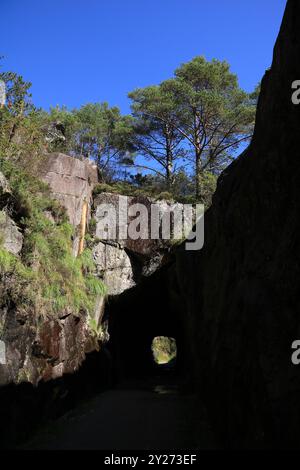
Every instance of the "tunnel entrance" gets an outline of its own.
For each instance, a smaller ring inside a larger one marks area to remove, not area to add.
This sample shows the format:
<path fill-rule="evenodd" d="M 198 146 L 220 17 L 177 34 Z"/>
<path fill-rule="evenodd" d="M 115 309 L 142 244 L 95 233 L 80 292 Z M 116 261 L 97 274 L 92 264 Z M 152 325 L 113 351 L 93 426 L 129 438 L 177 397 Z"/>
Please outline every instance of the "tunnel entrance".
<path fill-rule="evenodd" d="M 108 323 L 110 339 L 108 346 L 113 361 L 114 376 L 117 381 L 125 377 L 140 377 L 157 373 L 159 369 L 163 370 L 168 368 L 179 374 L 187 371 L 187 358 L 186 323 L 185 310 L 180 293 L 180 287 L 176 283 L 176 276 L 171 274 L 172 265 L 168 264 L 152 275 L 141 280 L 137 286 L 127 290 L 118 296 L 113 296 L 108 299 L 105 311 L 105 319 Z"/>

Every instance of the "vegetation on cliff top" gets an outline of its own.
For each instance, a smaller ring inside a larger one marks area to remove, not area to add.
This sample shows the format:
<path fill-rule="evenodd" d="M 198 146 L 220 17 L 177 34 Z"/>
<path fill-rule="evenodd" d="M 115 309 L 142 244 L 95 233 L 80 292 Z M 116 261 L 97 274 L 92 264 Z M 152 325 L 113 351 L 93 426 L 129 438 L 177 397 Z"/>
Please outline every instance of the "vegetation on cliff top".
<path fill-rule="evenodd" d="M 74 229 L 68 222 L 65 210 L 59 203 L 51 197 L 49 187 L 38 179 L 40 161 L 46 150 L 47 139 L 43 130 L 40 111 L 33 106 L 29 90 L 31 84 L 23 81 L 22 77 L 10 72 L 0 74 L 0 78 L 6 83 L 7 95 L 7 105 L 0 108 L 0 169 L 9 182 L 11 193 L 9 199 L 3 202 L 5 211 L 15 220 L 22 231 L 24 238 L 23 247 L 20 256 L 15 256 L 7 251 L 0 242 L 0 275 L 2 279 L 2 287 L 6 286 L 9 301 L 15 303 L 19 308 L 31 306 L 40 315 L 62 314 L 67 309 L 78 316 L 82 311 L 92 315 L 97 296 L 104 295 L 105 289 L 101 281 L 94 276 L 95 268 L 90 250 L 86 249 L 79 257 L 75 258 L 72 253 L 72 239 L 74 235 Z M 5 304 L 5 291 L 1 299 Z"/>
<path fill-rule="evenodd" d="M 137 89 L 128 94 L 131 104 L 131 115 L 122 115 L 118 106 L 111 107 L 106 103 L 88 103 L 78 108 L 54 107 L 49 112 L 33 107 L 29 91 L 31 85 L 13 72 L 0 72 L 0 79 L 5 83 L 7 90 L 6 104 L 0 109 L 0 153 L 13 160 L 22 158 L 22 163 L 33 171 L 41 154 L 46 151 L 60 151 L 79 158 L 91 159 L 97 163 L 103 183 L 112 185 L 121 184 L 149 195 L 168 192 L 173 199 L 191 202 L 202 202 L 209 207 L 218 175 L 233 159 L 241 144 L 249 142 L 253 131 L 259 87 L 250 95 L 239 87 L 237 76 L 231 72 L 229 64 L 215 59 L 208 61 L 203 57 L 196 57 L 191 61 L 181 65 L 175 72 L 173 77 L 157 85 Z"/>

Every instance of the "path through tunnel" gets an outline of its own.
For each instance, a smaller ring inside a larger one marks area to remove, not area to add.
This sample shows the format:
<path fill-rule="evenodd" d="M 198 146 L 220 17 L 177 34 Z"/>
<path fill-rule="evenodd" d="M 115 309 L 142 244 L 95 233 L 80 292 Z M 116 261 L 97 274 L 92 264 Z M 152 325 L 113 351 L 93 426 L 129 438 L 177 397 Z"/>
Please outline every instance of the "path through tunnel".
<path fill-rule="evenodd" d="M 105 318 L 109 325 L 109 332 L 110 338 L 108 346 L 112 357 L 113 374 L 116 381 L 131 377 L 145 377 L 171 368 L 158 367 L 153 357 L 153 340 L 158 337 L 173 338 L 176 342 L 177 355 L 175 361 L 171 361 L 174 365 L 174 371 L 179 376 L 188 373 L 185 334 L 184 309 L 175 276 L 170 276 L 170 268 L 168 264 L 149 277 L 142 279 L 138 285 L 124 292 L 118 296 L 110 297 L 107 302 Z"/>
<path fill-rule="evenodd" d="M 180 449 L 211 448 L 213 439 L 205 411 L 197 396 L 189 386 L 189 359 L 187 343 L 185 338 L 186 324 L 185 312 L 172 262 L 152 275 L 144 279 L 136 286 L 115 297 L 108 298 L 104 321 L 108 321 L 110 338 L 107 346 L 114 379 L 110 387 L 93 397 L 62 418 L 53 426 L 46 427 L 43 432 L 29 443 L 26 448 L 35 449 L 107 449 L 115 450 L 130 449 Z M 155 364 L 152 348 L 154 337 L 162 341 L 167 338 L 173 338 L 172 347 L 177 346 L 177 357 L 169 365 L 163 364 L 159 366 Z M 101 374 L 101 370 L 94 369 L 94 373 Z"/>

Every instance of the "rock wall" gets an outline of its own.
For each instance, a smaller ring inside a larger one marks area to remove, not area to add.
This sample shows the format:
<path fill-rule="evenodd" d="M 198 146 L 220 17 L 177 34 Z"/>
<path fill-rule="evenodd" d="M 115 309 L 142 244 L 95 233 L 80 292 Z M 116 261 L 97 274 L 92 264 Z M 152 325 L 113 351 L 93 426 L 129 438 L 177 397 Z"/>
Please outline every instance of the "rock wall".
<path fill-rule="evenodd" d="M 168 240 L 146 238 L 134 240 L 120 238 L 119 234 L 114 238 L 103 239 L 99 231 L 102 215 L 103 204 L 110 204 L 120 216 L 119 200 L 124 198 L 116 194 L 102 193 L 93 200 L 93 189 L 98 180 L 98 173 L 96 167 L 90 163 L 82 161 L 60 153 L 47 154 L 41 159 L 40 174 L 43 181 L 49 184 L 53 197 L 59 200 L 66 210 L 70 221 L 75 226 L 74 249 L 75 257 L 85 244 L 86 228 L 94 217 L 95 233 L 90 238 L 97 275 L 103 280 L 107 288 L 108 295 L 115 296 L 135 286 L 144 278 L 152 274 L 167 262 L 172 245 Z M 47 311 L 42 317 L 28 305 L 20 308 L 12 302 L 0 306 L 0 338 L 5 342 L 5 360 L 0 366 L 0 385 L 11 383 L 30 382 L 36 384 L 42 380 L 55 379 L 78 369 L 83 362 L 86 354 L 98 348 L 98 340 L 90 331 L 87 315 L 74 316 L 70 309 L 65 310 L 55 318 L 47 316 Z M 23 236 L 18 227 L 5 210 L 6 201 L 11 195 L 8 182 L 0 173 L 0 236 L 4 238 L 4 247 L 16 255 L 22 251 Z M 151 218 L 151 206 L 155 201 L 148 198 L 129 198 L 124 214 L 124 228 L 128 229 L 128 211 L 133 205 L 142 203 L 147 210 L 147 217 Z M 94 317 L 96 328 L 101 324 L 104 308 L 105 299 L 99 296 Z M 3 299 L 8 289 L 14 290 L 14 282 L 13 278 L 0 284 L 0 293 Z M 171 203 L 159 200 L 160 217 L 173 207 Z M 119 230 L 121 222 L 118 217 L 116 221 Z M 105 331 L 102 340 L 108 339 Z"/>
<path fill-rule="evenodd" d="M 9 305 L 1 310 L 1 328 L 5 333 L 1 336 L 5 345 L 4 353 L 5 361 L 0 361 L 0 386 L 13 383 L 29 382 L 36 385 L 42 380 L 46 381 L 60 377 L 66 374 L 74 373 L 84 361 L 87 353 L 98 349 L 98 341 L 92 336 L 87 324 L 87 317 L 76 317 L 71 313 L 65 317 L 53 319 L 47 317 L 42 320 L 35 317 L 36 313 L 29 308 L 16 311 L 14 305 Z"/>
<path fill-rule="evenodd" d="M 233 448 L 266 447 L 299 447 L 300 395 L 300 369 L 291 363 L 291 343 L 300 336 L 300 267 L 299 263 L 300 199 L 299 183 L 300 179 L 300 107 L 292 104 L 292 82 L 300 79 L 300 5 L 298 0 L 288 0 L 285 16 L 275 48 L 272 66 L 263 79 L 254 138 L 250 146 L 221 176 L 213 203 L 205 218 L 205 248 L 197 253 L 179 249 L 176 254 L 176 263 L 169 267 L 159 299 L 171 297 L 162 308 L 171 310 L 170 304 L 180 304 L 180 310 L 173 310 L 180 318 L 182 340 L 199 393 L 205 400 L 221 446 Z M 4 383 L 15 379 L 36 382 L 42 378 L 50 379 L 75 370 L 83 361 L 86 351 L 95 348 L 86 334 L 86 322 L 70 315 L 54 320 L 45 320 L 37 329 L 32 320 L 30 311 L 14 311 L 14 305 L 8 305 L 2 317 L 9 323 L 8 365 L 0 368 L 0 382 Z M 94 249 L 94 256 L 98 264 L 98 274 L 106 279 L 113 295 L 128 290 L 128 305 L 131 305 L 130 288 L 141 277 L 163 265 L 170 247 L 161 246 L 161 242 L 112 240 L 99 240 Z M 51 154 L 40 173 L 55 195 L 67 209 L 71 221 L 76 228 L 81 226 L 83 203 L 90 203 L 93 184 L 97 181 L 96 170 L 93 166 L 61 154 Z M 102 195 L 95 201 L 97 225 L 97 206 L 116 196 Z M 173 284 L 172 294 L 164 295 L 171 279 Z M 149 280 L 148 296 L 160 282 L 153 285 Z M 149 312 L 149 330 L 153 322 L 150 315 L 155 308 L 155 302 Z M 137 304 L 136 319 L 140 314 L 142 304 Z M 167 319 L 165 327 L 168 335 L 171 320 Z M 80 241 L 78 236 L 74 248 L 76 253 Z M 125 330 L 118 328 L 120 336 Z M 151 334 L 164 334 L 153 330 Z"/>
<path fill-rule="evenodd" d="M 54 197 L 66 208 L 70 222 L 78 230 L 74 242 L 74 255 L 78 251 L 80 240 L 80 227 L 84 205 L 86 204 L 89 209 L 87 215 L 87 222 L 90 218 L 90 211 L 92 196 L 92 192 L 95 185 L 98 181 L 98 171 L 96 166 L 89 162 L 80 160 L 61 153 L 48 154 L 43 158 L 40 170 L 42 180 L 49 184 Z"/>
<path fill-rule="evenodd" d="M 23 236 L 15 222 L 9 216 L 6 211 L 2 210 L 0 213 L 0 235 L 3 246 L 6 250 L 13 254 L 17 254 L 21 251 L 23 243 Z"/>
<path fill-rule="evenodd" d="M 72 373 L 80 367 L 87 353 L 99 348 L 98 340 L 89 328 L 87 315 L 74 316 L 70 309 L 65 310 L 55 318 L 35 311 L 31 305 L 16 306 L 12 300 L 0 305 L 0 335 L 2 351 L 0 362 L 0 385 L 11 383 L 29 382 L 36 384 L 41 380 L 55 379 L 65 374 Z M 76 229 L 74 241 L 74 256 L 77 254 L 81 239 L 85 233 L 85 227 L 90 217 L 90 211 L 93 187 L 98 180 L 98 173 L 96 167 L 89 163 L 58 153 L 45 155 L 41 158 L 40 173 L 43 180 L 48 183 L 54 196 L 66 208 L 69 219 Z M 13 197 L 7 181 L 0 172 L 0 235 L 4 248 L 17 256 L 21 251 L 23 242 L 23 236 L 17 225 L 8 214 L 6 206 L 9 198 Z M 13 276 L 0 283 L 0 299 L 11 298 L 5 294 L 15 289 Z M 95 314 L 96 324 L 101 321 L 104 299 L 99 297 Z M 83 208 L 86 203 L 88 210 L 87 219 L 81 228 Z"/>
<path fill-rule="evenodd" d="M 292 81 L 300 79 L 300 4 L 298 0 L 289 0 L 279 36 L 275 46 L 272 66 L 263 79 L 254 137 L 250 146 L 221 176 L 212 206 L 205 218 L 205 248 L 198 253 L 180 251 L 177 255 L 176 269 L 182 296 L 185 300 L 186 322 L 186 333 L 190 340 L 190 351 L 200 392 L 205 399 L 222 445 L 233 448 L 250 447 L 299 447 L 300 400 L 300 369 L 291 363 L 291 343 L 300 336 L 300 266 L 299 262 L 300 252 L 299 234 L 300 230 L 300 107 L 292 104 Z"/>
<path fill-rule="evenodd" d="M 17 254 L 21 251 L 23 243 L 23 237 L 18 227 L 14 221 L 9 215 L 6 209 L 7 202 L 11 196 L 11 190 L 8 182 L 4 175 L 0 171 L 0 242 L 6 250 L 13 254 Z"/>

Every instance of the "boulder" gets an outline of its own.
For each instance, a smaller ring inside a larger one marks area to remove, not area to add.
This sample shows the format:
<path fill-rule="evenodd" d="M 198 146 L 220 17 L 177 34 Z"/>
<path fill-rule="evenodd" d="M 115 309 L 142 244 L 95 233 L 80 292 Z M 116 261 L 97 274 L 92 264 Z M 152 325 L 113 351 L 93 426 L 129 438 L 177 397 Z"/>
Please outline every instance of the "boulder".
<path fill-rule="evenodd" d="M 91 206 L 92 193 L 94 186 L 98 181 L 98 173 L 97 166 L 86 160 L 82 160 L 60 153 L 53 153 L 45 155 L 40 166 L 41 177 L 43 181 L 49 184 L 53 195 L 66 209 L 70 222 L 76 229 L 76 236 L 74 242 L 74 255 L 78 252 L 80 237 L 79 233 L 83 215 L 85 212 L 85 207 L 87 207 L 86 219 L 84 222 L 84 234 L 86 223 L 89 221 L 91 212 L 90 210 Z"/>
<path fill-rule="evenodd" d="M 10 190 L 9 184 L 6 178 L 0 170 L 0 196 L 7 193 L 10 194 L 11 191 Z"/>
<path fill-rule="evenodd" d="M 134 273 L 130 258 L 124 249 L 118 243 L 106 243 L 98 242 L 93 250 L 93 254 L 94 260 L 97 266 L 97 274 L 103 281 L 107 288 L 108 295 L 117 295 L 121 293 L 134 285 Z"/>

